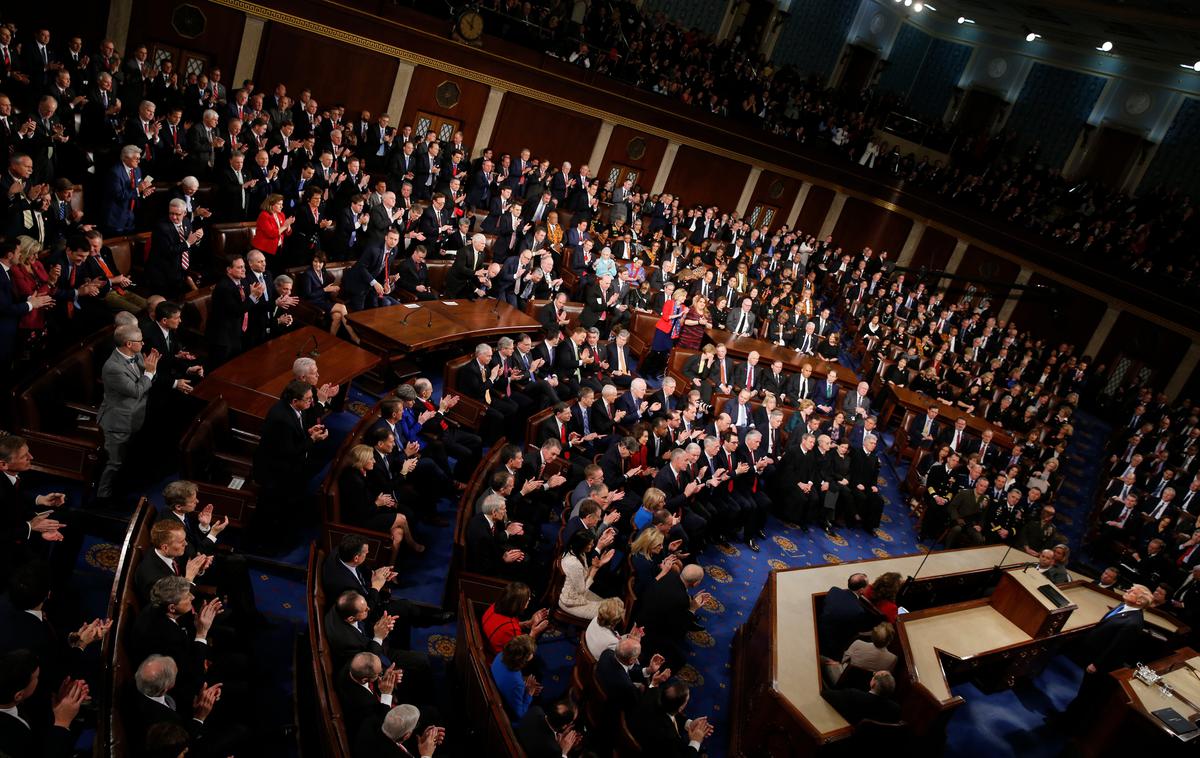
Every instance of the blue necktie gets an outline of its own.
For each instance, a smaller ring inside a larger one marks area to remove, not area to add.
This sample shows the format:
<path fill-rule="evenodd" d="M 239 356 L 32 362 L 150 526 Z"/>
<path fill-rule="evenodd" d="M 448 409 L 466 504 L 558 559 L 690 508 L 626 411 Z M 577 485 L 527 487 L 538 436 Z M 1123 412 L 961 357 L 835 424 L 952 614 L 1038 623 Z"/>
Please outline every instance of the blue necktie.
<path fill-rule="evenodd" d="M 1102 621 L 1106 620 L 1115 616 L 1122 612 L 1125 608 L 1124 604 L 1119 604 L 1107 613 L 1101 620 Z"/>

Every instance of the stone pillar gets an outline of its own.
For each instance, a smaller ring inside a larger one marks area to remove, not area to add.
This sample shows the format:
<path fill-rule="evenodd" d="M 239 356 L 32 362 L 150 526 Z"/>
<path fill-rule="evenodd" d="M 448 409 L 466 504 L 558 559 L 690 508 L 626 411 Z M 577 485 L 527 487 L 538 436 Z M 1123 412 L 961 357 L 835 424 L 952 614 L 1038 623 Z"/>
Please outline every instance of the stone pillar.
<path fill-rule="evenodd" d="M 803 182 L 798 192 L 791 210 L 787 219 L 788 227 L 794 230 L 803 206 L 812 187 L 812 184 L 808 182 Z"/>
<path fill-rule="evenodd" d="M 407 94 L 415 69 L 414 65 L 402 60 L 398 64 L 397 74 L 393 84 L 386 112 L 389 116 L 391 125 L 398 129 L 402 126 L 401 121 Z"/>
<path fill-rule="evenodd" d="M 925 223 L 914 220 L 912 227 L 900 251 L 896 260 L 896 265 L 903 267 L 909 266 L 913 259 L 916 251 L 919 245 L 926 227 Z"/>
<path fill-rule="evenodd" d="M 752 167 L 749 173 L 747 180 L 737 204 L 736 209 L 739 216 L 745 217 L 749 209 L 749 205 L 755 188 L 762 173 L 762 169 L 758 167 Z"/>
<path fill-rule="evenodd" d="M 658 194 L 662 193 L 666 185 L 667 180 L 674 161 L 680 147 L 679 143 L 673 141 L 669 141 L 655 176 L 654 182 L 651 188 L 651 194 Z"/>
<path fill-rule="evenodd" d="M 1109 335 L 1121 311 L 1109 305 L 1106 310 L 1097 326 L 1093 335 L 1086 346 L 1083 354 L 1094 358 L 1103 346 Z"/>
<path fill-rule="evenodd" d="M 999 321 L 1007 322 L 1011 317 L 1014 310 L 1017 305 L 1024 290 L 1010 290 L 1009 294 L 1000 309 L 997 317 Z M 1031 279 L 1033 271 L 1023 266 L 1019 272 L 1015 280 L 1014 284 L 1019 285 L 1027 285 Z"/>
<path fill-rule="evenodd" d="M 257 17 L 248 15 L 245 20 L 242 37 L 234 71 L 229 83 L 232 88 L 240 86 L 242 82 L 248 79 L 253 79 L 265 24 L 265 20 Z"/>
<path fill-rule="evenodd" d="M 476 137 L 474 141 L 475 147 L 473 151 L 476 157 L 482 154 L 483 149 L 489 145 L 498 115 L 505 90 L 492 86 L 489 92 Z"/>
<path fill-rule="evenodd" d="M 1166 386 L 1165 391 L 1171 400 L 1175 400 L 1194 372 L 1200 360 L 1200 343 L 1192 343 Z"/>
<path fill-rule="evenodd" d="M 131 21 L 133 0 L 110 0 L 110 9 L 106 29 L 106 37 L 113 41 L 116 50 L 123 60 L 127 57 L 126 45 L 128 40 L 128 33 Z"/>
<path fill-rule="evenodd" d="M 834 198 L 817 235 L 817 238 L 822 240 L 832 234 L 835 228 L 844 206 L 848 198 L 848 196 L 841 192 L 837 192 Z"/>
<path fill-rule="evenodd" d="M 959 239 L 952 253 L 952 255 L 944 270 L 946 274 L 951 275 L 955 273 L 961 264 L 968 246 L 966 241 Z M 950 281 L 949 277 L 944 277 L 938 281 L 938 288 L 946 288 Z"/>
<path fill-rule="evenodd" d="M 602 179 L 601 174 L 601 165 L 611 137 L 614 128 L 613 124 L 607 121 L 603 121 L 592 150 L 588 163 L 590 170 L 590 175 L 598 179 Z"/>
<path fill-rule="evenodd" d="M 732 29 L 732 25 L 736 15 L 737 3 L 733 0 L 728 0 L 717 35 L 717 42 L 724 41 L 728 36 Z"/>

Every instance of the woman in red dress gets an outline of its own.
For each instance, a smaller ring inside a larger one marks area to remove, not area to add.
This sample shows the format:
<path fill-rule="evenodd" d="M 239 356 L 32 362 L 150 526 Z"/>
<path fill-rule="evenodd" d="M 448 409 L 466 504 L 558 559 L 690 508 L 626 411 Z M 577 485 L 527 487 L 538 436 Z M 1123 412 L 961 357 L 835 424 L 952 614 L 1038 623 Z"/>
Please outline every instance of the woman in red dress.
<path fill-rule="evenodd" d="M 681 333 L 683 320 L 689 311 L 685 303 L 688 291 L 682 287 L 676 287 L 671 298 L 665 299 L 661 316 L 656 325 L 650 353 L 638 369 L 644 378 L 658 378 L 658 373 L 666 367 L 667 355 L 673 348 Z"/>
<path fill-rule="evenodd" d="M 60 272 L 60 266 L 54 266 L 48 273 L 39 259 L 41 244 L 31 237 L 20 236 L 16 253 L 10 275 L 16 300 L 27 300 L 30 296 L 37 295 L 47 296 L 53 291 Z M 18 350 L 36 350 L 44 341 L 46 333 L 46 310 L 41 308 L 34 308 L 21 317 L 18 326 Z"/>
<path fill-rule="evenodd" d="M 294 217 L 285 218 L 282 211 L 284 198 L 279 194 L 270 194 L 261 206 L 261 212 L 257 220 L 254 235 L 251 242 L 251 247 L 269 255 L 275 255 L 279 253 L 284 240 L 291 232 Z"/>

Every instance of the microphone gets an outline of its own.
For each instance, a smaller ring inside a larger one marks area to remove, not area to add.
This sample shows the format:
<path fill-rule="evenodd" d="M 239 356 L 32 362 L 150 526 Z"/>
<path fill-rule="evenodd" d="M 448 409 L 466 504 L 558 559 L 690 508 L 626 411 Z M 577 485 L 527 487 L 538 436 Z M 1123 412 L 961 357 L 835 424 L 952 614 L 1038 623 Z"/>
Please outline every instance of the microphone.
<path fill-rule="evenodd" d="M 400 323 L 401 326 L 406 325 L 407 321 L 412 315 L 420 310 L 420 305 L 416 308 L 410 309 L 408 313 L 406 313 L 404 317 Z M 432 316 L 432 313 L 429 315 Z"/>
<path fill-rule="evenodd" d="M 297 351 L 296 356 L 298 358 L 306 355 L 311 358 L 315 358 L 320 356 L 319 343 L 314 335 L 310 335 L 309 339 L 301 349 Z M 312 346 L 311 349 L 306 350 L 306 349 L 311 341 Z"/>
<path fill-rule="evenodd" d="M 500 299 L 497 296 L 495 299 L 495 303 L 491 311 L 492 314 L 496 316 L 497 323 L 501 320 L 502 316 L 499 312 Z"/>
<path fill-rule="evenodd" d="M 916 571 L 911 575 L 906 578 L 903 584 L 897 593 L 897 600 L 902 601 L 909 589 L 919 575 L 925 563 L 936 545 L 944 540 L 953 526 L 948 526 L 928 547 L 923 558 Z"/>
<path fill-rule="evenodd" d="M 432 324 L 433 316 L 433 309 L 427 309 L 428 311 L 427 329 L 431 328 Z"/>

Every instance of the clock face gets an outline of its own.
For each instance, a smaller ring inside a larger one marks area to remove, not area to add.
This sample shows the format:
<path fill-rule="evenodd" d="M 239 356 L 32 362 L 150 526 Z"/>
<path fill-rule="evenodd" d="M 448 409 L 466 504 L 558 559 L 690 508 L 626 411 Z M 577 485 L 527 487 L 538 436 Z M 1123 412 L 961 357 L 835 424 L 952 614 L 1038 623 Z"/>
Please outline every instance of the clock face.
<path fill-rule="evenodd" d="M 870 29 L 872 33 L 879 34 L 884 28 L 886 24 L 886 20 L 880 12 L 873 17 L 870 23 Z"/>
<path fill-rule="evenodd" d="M 1126 111 L 1129 115 L 1142 115 L 1151 108 L 1152 98 L 1147 92 L 1136 92 L 1128 97 L 1125 102 L 1124 107 Z"/>
<path fill-rule="evenodd" d="M 465 39 L 473 41 L 479 38 L 483 32 L 484 22 L 483 18 L 479 13 L 472 11 L 468 11 L 459 16 L 458 29 L 459 34 Z"/>
<path fill-rule="evenodd" d="M 179 35 L 188 38 L 195 38 L 204 32 L 206 25 L 206 19 L 202 11 L 194 5 L 184 4 L 177 7 L 172 15 L 171 22 L 174 29 Z"/>
<path fill-rule="evenodd" d="M 987 73 L 991 78 L 998 79 L 1004 76 L 1007 71 L 1008 65 L 1007 60 L 1003 58 L 998 57 L 990 60 L 987 66 Z"/>

